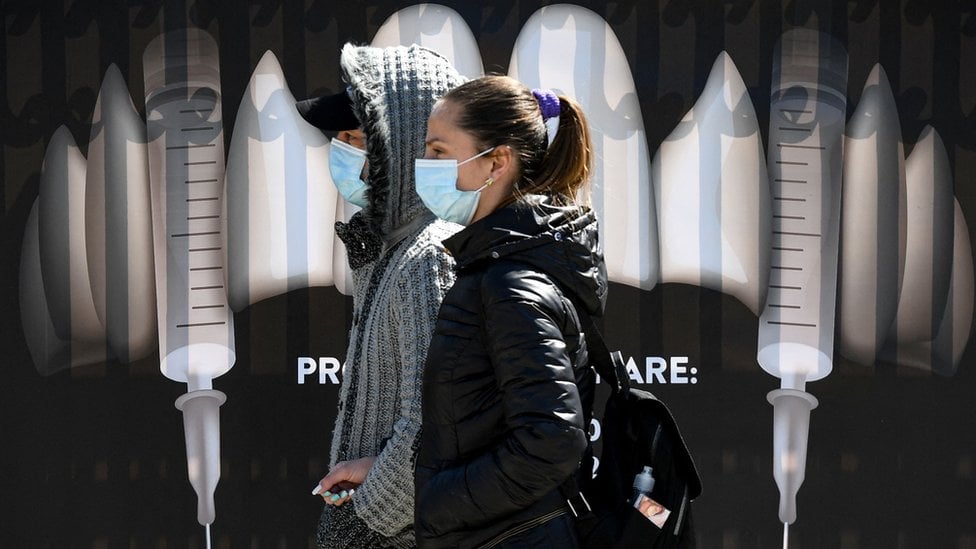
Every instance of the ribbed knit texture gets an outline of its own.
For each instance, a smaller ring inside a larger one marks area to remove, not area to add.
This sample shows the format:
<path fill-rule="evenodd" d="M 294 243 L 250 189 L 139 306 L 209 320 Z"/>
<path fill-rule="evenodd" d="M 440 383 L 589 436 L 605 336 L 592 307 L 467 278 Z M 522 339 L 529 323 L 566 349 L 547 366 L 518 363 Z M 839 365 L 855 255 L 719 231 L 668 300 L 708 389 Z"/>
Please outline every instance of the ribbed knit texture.
<path fill-rule="evenodd" d="M 339 410 L 331 447 L 330 464 L 367 456 L 378 456 L 364 483 L 357 488 L 352 501 L 340 507 L 324 506 L 317 539 L 320 547 L 411 547 L 416 544 L 413 529 L 414 496 L 413 471 L 420 432 L 423 365 L 440 304 L 454 279 L 453 261 L 441 242 L 462 227 L 434 218 L 415 192 L 414 160 L 423 156 L 427 117 L 436 99 L 464 80 L 442 56 L 419 46 L 387 48 L 346 46 L 342 50 L 341 63 L 350 91 L 354 111 L 367 135 L 368 191 L 369 205 L 359 214 L 364 222 L 352 222 L 338 231 L 349 249 L 356 249 L 353 273 L 354 291 L 354 314 L 340 394 Z"/>
<path fill-rule="evenodd" d="M 440 304 L 454 279 L 453 263 L 440 243 L 457 230 L 458 226 L 439 220 L 423 226 L 416 234 L 410 235 L 376 261 L 355 272 L 354 320 L 340 394 L 340 407 L 332 444 L 330 467 L 337 462 L 368 456 L 379 456 L 363 484 L 357 488 L 353 499 L 355 514 L 372 529 L 393 539 L 385 540 L 390 546 L 409 547 L 414 545 L 413 530 L 406 528 L 413 523 L 414 499 L 413 471 L 421 424 L 422 368 Z M 322 518 L 321 542 L 335 535 L 337 544 L 323 543 L 327 547 L 347 546 L 351 516 L 343 518 L 340 510 L 327 505 Z"/>

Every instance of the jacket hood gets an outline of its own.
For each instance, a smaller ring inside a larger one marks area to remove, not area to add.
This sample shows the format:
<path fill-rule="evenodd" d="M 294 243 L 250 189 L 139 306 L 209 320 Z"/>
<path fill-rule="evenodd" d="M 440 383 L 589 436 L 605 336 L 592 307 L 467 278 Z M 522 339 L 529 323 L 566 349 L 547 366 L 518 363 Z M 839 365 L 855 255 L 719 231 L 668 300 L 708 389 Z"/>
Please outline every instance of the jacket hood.
<path fill-rule="evenodd" d="M 603 313 L 608 287 L 606 267 L 599 241 L 597 217 L 591 209 L 584 207 L 555 205 L 548 195 L 530 195 L 479 220 L 446 240 L 444 244 L 455 257 L 457 271 L 463 271 L 493 261 L 504 259 L 525 263 L 553 277 L 564 291 L 572 292 L 575 302 L 585 307 L 590 315 L 599 316 Z"/>
<path fill-rule="evenodd" d="M 352 109 L 367 137 L 368 182 L 367 197 L 370 204 L 362 211 L 368 225 L 383 237 L 400 227 L 429 212 L 415 191 L 414 160 L 423 157 L 427 120 L 436 100 L 465 80 L 442 55 L 418 45 L 381 48 L 346 44 L 341 51 L 340 64 L 352 103 Z"/>

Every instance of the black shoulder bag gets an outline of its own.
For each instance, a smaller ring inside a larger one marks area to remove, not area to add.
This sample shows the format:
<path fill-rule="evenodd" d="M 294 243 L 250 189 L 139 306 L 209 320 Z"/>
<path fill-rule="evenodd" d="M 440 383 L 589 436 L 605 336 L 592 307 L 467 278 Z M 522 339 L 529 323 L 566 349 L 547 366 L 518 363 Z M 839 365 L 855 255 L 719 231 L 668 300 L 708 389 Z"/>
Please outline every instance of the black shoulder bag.
<path fill-rule="evenodd" d="M 597 475 L 591 479 L 578 481 L 576 476 L 570 478 L 561 488 L 577 520 L 577 527 L 582 547 L 605 549 L 609 547 L 646 547 L 663 548 L 696 546 L 690 503 L 701 493 L 702 486 L 696 467 L 672 415 L 666 405 L 649 392 L 630 387 L 626 366 L 619 351 L 611 353 L 589 315 L 577 306 L 584 329 L 591 364 L 611 390 L 601 421 L 603 445 Z M 662 526 L 657 525 L 633 506 L 634 477 L 650 466 L 654 480 L 650 498 L 666 510 L 654 517 Z"/>

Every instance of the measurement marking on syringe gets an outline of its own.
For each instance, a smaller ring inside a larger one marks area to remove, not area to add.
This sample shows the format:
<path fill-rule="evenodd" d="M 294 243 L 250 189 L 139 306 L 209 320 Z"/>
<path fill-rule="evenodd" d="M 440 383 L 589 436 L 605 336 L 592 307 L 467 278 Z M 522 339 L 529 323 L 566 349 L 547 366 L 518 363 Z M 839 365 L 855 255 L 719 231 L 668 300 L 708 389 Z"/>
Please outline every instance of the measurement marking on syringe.
<path fill-rule="evenodd" d="M 211 126 L 212 127 L 204 127 L 182 128 L 181 130 L 182 132 L 199 131 L 207 131 L 212 130 L 215 128 Z M 212 146 L 214 145 L 209 145 Z"/>
<path fill-rule="evenodd" d="M 798 271 L 803 271 L 802 267 L 782 266 L 771 266 L 771 269 L 785 270 Z"/>
<path fill-rule="evenodd" d="M 206 113 L 213 112 L 213 109 L 184 109 L 179 111 L 181 113 Z"/>
<path fill-rule="evenodd" d="M 790 113 L 809 114 L 813 112 L 810 110 L 798 109 L 779 109 L 780 112 L 785 113 Z"/>
<path fill-rule="evenodd" d="M 216 289 L 220 289 L 224 287 L 223 285 L 213 285 L 211 286 L 192 287 L 189 289 L 194 290 L 205 290 Z"/>
<path fill-rule="evenodd" d="M 222 325 L 226 324 L 226 321 L 220 321 L 218 322 L 192 323 L 190 324 L 177 324 L 176 327 L 179 328 L 196 327 L 205 326 Z"/>
<path fill-rule="evenodd" d="M 823 235 L 816 233 L 805 233 L 797 232 L 777 231 L 773 231 L 773 234 L 793 236 L 799 236 L 820 238 Z"/>
<path fill-rule="evenodd" d="M 214 219 L 218 219 L 220 215 L 210 215 L 206 216 L 192 216 L 185 218 L 188 220 L 197 220 Z"/>
<path fill-rule="evenodd" d="M 205 197 L 203 198 L 190 198 L 186 199 L 186 202 L 210 201 L 218 200 L 218 197 Z"/>
<path fill-rule="evenodd" d="M 788 165 L 807 166 L 810 164 L 806 162 L 786 161 L 777 160 L 775 164 L 784 165 Z"/>
<path fill-rule="evenodd" d="M 172 234 L 171 237 L 183 237 L 200 236 L 213 235 L 220 234 L 220 231 L 209 231 L 207 232 L 183 233 Z"/>
<path fill-rule="evenodd" d="M 214 270 L 218 270 L 222 268 L 222 266 L 209 266 L 207 267 L 201 267 L 191 268 L 190 271 L 201 271 Z"/>
<path fill-rule="evenodd" d="M 215 304 L 211 305 L 200 305 L 191 307 L 191 309 L 207 309 L 222 308 L 226 307 L 222 304 Z"/>
<path fill-rule="evenodd" d="M 211 161 L 202 161 L 186 162 L 185 161 L 184 166 L 198 165 L 212 165 L 217 163 L 216 159 Z"/>
<path fill-rule="evenodd" d="M 768 320 L 767 323 L 771 324 L 792 326 L 805 327 L 812 327 L 814 328 L 818 326 L 816 324 L 802 323 L 791 322 L 779 321 Z"/>
<path fill-rule="evenodd" d="M 812 132 L 812 129 L 806 128 L 800 128 L 782 127 L 778 127 L 779 130 L 788 131 L 796 131 L 805 132 L 809 133 Z"/>
<path fill-rule="evenodd" d="M 778 215 L 774 215 L 773 218 L 776 219 L 785 219 L 800 220 L 804 220 L 807 218 L 804 216 L 796 216 Z"/>
<path fill-rule="evenodd" d="M 804 198 L 789 197 L 773 196 L 774 200 L 789 201 L 802 202 L 806 202 L 806 199 Z"/>
<path fill-rule="evenodd" d="M 208 247 L 206 248 L 198 248 L 194 249 L 192 248 L 187 251 L 191 252 L 195 252 L 212 251 L 218 251 L 222 249 L 222 247 Z"/>
<path fill-rule="evenodd" d="M 214 178 L 212 179 L 187 180 L 185 182 L 186 184 L 207 183 L 213 183 L 218 182 L 218 179 Z"/>
<path fill-rule="evenodd" d="M 214 143 L 207 144 L 193 144 L 187 145 L 169 146 L 165 148 L 168 150 L 181 150 L 203 148 L 207 148 L 214 147 L 217 145 Z"/>
<path fill-rule="evenodd" d="M 773 246 L 772 249 L 778 251 L 784 251 L 801 252 L 806 251 L 802 248 L 798 248 L 780 247 Z"/>
<path fill-rule="evenodd" d="M 783 179 L 777 178 L 773 180 L 776 182 L 789 183 L 806 184 L 807 182 L 806 180 L 790 179 Z"/>
<path fill-rule="evenodd" d="M 782 289 L 793 290 L 802 290 L 802 286 L 792 286 L 778 285 L 770 284 L 769 287 L 772 288 Z"/>
<path fill-rule="evenodd" d="M 803 145 L 789 144 L 779 143 L 777 146 L 787 148 L 807 149 L 818 150 L 826 150 L 824 146 Z"/>
<path fill-rule="evenodd" d="M 768 307 L 775 308 L 800 309 L 801 307 L 798 305 L 774 304 L 768 304 Z"/>

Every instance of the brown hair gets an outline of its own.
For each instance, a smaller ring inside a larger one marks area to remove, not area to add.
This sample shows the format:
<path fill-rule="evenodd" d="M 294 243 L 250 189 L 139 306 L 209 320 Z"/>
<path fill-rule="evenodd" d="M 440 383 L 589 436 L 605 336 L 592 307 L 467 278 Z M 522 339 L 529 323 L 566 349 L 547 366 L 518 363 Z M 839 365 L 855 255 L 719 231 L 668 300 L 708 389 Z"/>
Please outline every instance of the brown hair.
<path fill-rule="evenodd" d="M 592 152 L 588 124 L 578 103 L 566 96 L 558 96 L 560 104 L 558 129 L 552 144 L 548 145 L 547 131 L 538 101 L 529 88 L 513 78 L 505 76 L 486 76 L 465 83 L 451 90 L 442 98 L 462 108 L 456 123 L 461 129 L 473 135 L 481 149 L 506 145 L 512 148 L 518 159 L 519 176 L 516 181 L 510 202 L 525 194 L 544 192 L 556 193 L 557 198 L 566 204 L 589 203 L 588 192 L 580 192 L 589 179 Z"/>

